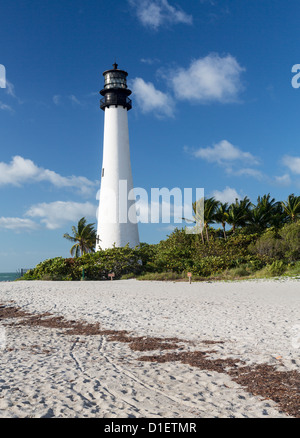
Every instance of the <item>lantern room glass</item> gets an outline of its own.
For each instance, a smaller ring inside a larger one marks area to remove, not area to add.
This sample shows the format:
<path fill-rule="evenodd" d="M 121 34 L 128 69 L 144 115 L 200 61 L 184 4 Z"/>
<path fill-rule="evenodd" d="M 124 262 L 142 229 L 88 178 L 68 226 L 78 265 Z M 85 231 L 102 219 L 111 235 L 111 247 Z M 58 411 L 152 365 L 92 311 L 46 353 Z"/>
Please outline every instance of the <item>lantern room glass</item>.
<path fill-rule="evenodd" d="M 127 76 L 120 72 L 118 72 L 110 71 L 105 74 L 105 83 L 104 87 L 105 89 L 112 88 L 127 88 L 126 77 Z"/>

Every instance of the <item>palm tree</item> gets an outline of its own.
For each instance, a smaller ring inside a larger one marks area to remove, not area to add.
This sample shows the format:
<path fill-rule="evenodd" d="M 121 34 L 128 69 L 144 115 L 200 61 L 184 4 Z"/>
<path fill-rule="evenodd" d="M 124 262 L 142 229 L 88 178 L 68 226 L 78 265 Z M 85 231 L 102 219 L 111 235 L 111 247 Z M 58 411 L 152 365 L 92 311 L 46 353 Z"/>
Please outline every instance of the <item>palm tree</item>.
<path fill-rule="evenodd" d="M 235 233 L 236 227 L 243 226 L 245 226 L 248 221 L 250 212 L 250 209 L 252 205 L 251 201 L 246 197 L 242 200 L 238 201 L 238 199 L 236 199 L 235 203 L 232 203 L 229 208 L 227 222 L 228 224 L 232 225 L 232 232 Z"/>
<path fill-rule="evenodd" d="M 255 205 L 254 208 L 250 210 L 248 220 L 248 225 L 251 230 L 255 231 L 259 231 L 267 228 L 267 226 L 269 222 L 269 215 L 267 211 L 260 205 Z"/>
<path fill-rule="evenodd" d="M 287 201 L 283 202 L 282 203 L 283 208 L 285 213 L 289 219 L 293 222 L 295 222 L 299 217 L 300 219 L 300 196 L 295 196 L 294 194 L 290 194 L 288 197 Z"/>
<path fill-rule="evenodd" d="M 204 215 L 204 203 L 205 201 L 203 197 L 196 201 L 195 201 L 192 205 L 194 216 L 194 223 L 196 223 L 196 228 L 197 226 L 200 230 L 200 232 L 203 245 L 204 243 L 204 238 L 203 233 L 204 221 L 203 223 Z"/>
<path fill-rule="evenodd" d="M 194 215 L 193 216 L 194 220 L 190 220 L 183 218 L 183 219 L 190 222 L 196 223 L 196 225 L 200 230 L 202 241 L 204 244 L 203 227 L 206 231 L 207 242 L 209 242 L 208 229 L 208 225 L 215 222 L 215 215 L 219 202 L 214 197 L 205 199 L 202 198 L 192 204 L 193 211 Z"/>
<path fill-rule="evenodd" d="M 253 228 L 257 231 L 265 229 L 270 226 L 272 221 L 272 217 L 278 212 L 278 204 L 273 197 L 271 200 L 270 194 L 267 195 L 259 196 L 257 200 L 257 204 L 253 208 L 249 210 L 248 221 L 248 225 Z"/>
<path fill-rule="evenodd" d="M 287 216 L 284 210 L 282 202 L 278 201 L 272 213 L 272 215 L 270 219 L 270 226 L 274 228 L 275 232 L 279 232 L 278 231 L 287 221 Z"/>
<path fill-rule="evenodd" d="M 225 241 L 227 238 L 225 228 L 227 221 L 229 213 L 229 209 L 228 204 L 227 202 L 223 203 L 219 203 L 218 207 L 215 214 L 215 221 L 222 224 L 223 231 Z"/>
<path fill-rule="evenodd" d="M 204 226 L 206 230 L 206 234 L 207 242 L 209 242 L 208 229 L 209 224 L 215 223 L 216 218 L 215 217 L 216 212 L 219 205 L 219 201 L 218 201 L 213 197 L 204 200 Z"/>
<path fill-rule="evenodd" d="M 70 250 L 72 257 L 77 257 L 86 253 L 93 252 L 95 251 L 96 231 L 93 224 L 87 224 L 86 218 L 82 217 L 78 222 L 78 226 L 72 226 L 73 237 L 67 233 L 64 234 L 63 237 L 75 243 Z"/>
<path fill-rule="evenodd" d="M 193 203 L 192 202 L 193 215 L 193 219 L 183 218 L 185 217 L 182 218 L 184 221 L 196 224 L 196 226 L 192 229 L 193 233 L 198 234 L 199 234 L 199 229 L 201 235 L 202 243 L 204 243 L 203 230 L 204 225 L 203 221 L 204 217 L 204 199 L 203 197 L 198 200 Z"/>
<path fill-rule="evenodd" d="M 246 195 L 243 199 L 239 201 L 239 205 L 241 210 L 244 211 L 244 222 L 247 223 L 248 215 L 249 217 L 249 212 L 251 208 L 253 205 L 250 200 Z"/>
<path fill-rule="evenodd" d="M 265 207 L 265 209 L 269 211 L 276 207 L 276 205 L 279 203 L 275 201 L 275 198 L 272 198 L 271 200 L 271 196 L 269 192 L 266 196 L 266 194 L 261 197 L 262 196 L 258 196 L 257 203 L 257 205 L 261 205 Z"/>

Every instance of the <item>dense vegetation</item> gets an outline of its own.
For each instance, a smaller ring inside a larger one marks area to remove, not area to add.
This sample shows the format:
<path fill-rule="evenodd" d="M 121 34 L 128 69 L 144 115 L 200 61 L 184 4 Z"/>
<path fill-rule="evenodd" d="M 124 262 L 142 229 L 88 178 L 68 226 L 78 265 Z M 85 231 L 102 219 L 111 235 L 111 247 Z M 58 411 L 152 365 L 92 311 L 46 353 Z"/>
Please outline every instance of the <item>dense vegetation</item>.
<path fill-rule="evenodd" d="M 291 194 L 285 202 L 277 202 L 268 195 L 259 198 L 254 206 L 247 197 L 230 205 L 217 202 L 213 197 L 204 201 L 204 228 L 201 234 L 187 234 L 184 229 L 175 229 L 168 238 L 157 244 L 150 245 L 145 243 L 134 249 L 127 247 L 94 252 L 81 250 L 82 255 L 78 257 L 73 249 L 74 258 L 65 258 L 59 257 L 44 261 L 25 274 L 24 279 L 57 280 L 105 280 L 109 278 L 109 274 L 113 272 L 116 278 L 163 279 L 174 280 L 186 278 L 187 272 L 191 272 L 195 280 L 278 276 L 283 274 L 296 275 L 300 274 L 300 197 Z M 225 231 L 225 224 L 231 225 L 230 231 Z M 221 224 L 220 228 L 212 227 L 213 224 Z"/>

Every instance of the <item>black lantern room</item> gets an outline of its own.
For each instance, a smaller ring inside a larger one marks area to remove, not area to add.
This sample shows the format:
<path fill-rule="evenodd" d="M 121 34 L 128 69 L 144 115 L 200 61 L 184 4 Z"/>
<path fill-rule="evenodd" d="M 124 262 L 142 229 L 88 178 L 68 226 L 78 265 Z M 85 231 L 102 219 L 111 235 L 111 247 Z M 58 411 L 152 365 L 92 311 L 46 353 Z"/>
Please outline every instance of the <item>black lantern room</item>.
<path fill-rule="evenodd" d="M 127 97 L 131 94 L 131 90 L 127 89 L 127 81 L 126 79 L 128 75 L 126 71 L 118 69 L 118 64 L 114 63 L 113 65 L 113 69 L 105 71 L 103 74 L 104 78 L 104 88 L 100 92 L 101 95 L 104 96 L 100 101 L 100 107 L 103 111 L 111 106 L 122 106 L 128 110 L 132 109 L 132 101 Z"/>

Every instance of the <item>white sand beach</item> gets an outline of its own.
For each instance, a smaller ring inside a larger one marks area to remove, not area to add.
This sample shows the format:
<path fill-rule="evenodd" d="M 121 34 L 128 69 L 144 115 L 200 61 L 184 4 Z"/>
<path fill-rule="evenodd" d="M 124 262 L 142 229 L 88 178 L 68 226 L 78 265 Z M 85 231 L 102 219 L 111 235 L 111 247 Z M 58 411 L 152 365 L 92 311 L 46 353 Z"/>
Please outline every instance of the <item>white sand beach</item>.
<path fill-rule="evenodd" d="M 61 316 L 67 320 L 83 321 L 90 324 L 99 323 L 102 330 L 127 331 L 127 336 L 155 338 L 177 338 L 170 342 L 176 344 L 173 349 L 140 350 L 132 348 L 130 342 L 122 342 L 106 334 L 67 334 L 65 329 L 37 325 L 19 324 L 25 317 L 0 319 L 0 417 L 47 417 L 152 418 L 271 417 L 275 418 L 291 416 L 273 399 L 255 395 L 233 379 L 232 374 L 190 365 L 179 360 L 153 361 L 138 359 L 144 356 L 162 356 L 173 353 L 206 352 L 205 360 L 232 359 L 243 361 L 243 366 L 253 367 L 259 364 L 271 365 L 280 371 L 300 372 L 300 279 L 227 282 L 151 282 L 129 280 L 98 282 L 69 282 L 23 281 L 0 284 L 0 304 L 4 310 L 10 306 L 35 315 L 46 313 L 45 318 Z"/>

